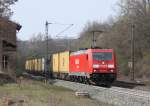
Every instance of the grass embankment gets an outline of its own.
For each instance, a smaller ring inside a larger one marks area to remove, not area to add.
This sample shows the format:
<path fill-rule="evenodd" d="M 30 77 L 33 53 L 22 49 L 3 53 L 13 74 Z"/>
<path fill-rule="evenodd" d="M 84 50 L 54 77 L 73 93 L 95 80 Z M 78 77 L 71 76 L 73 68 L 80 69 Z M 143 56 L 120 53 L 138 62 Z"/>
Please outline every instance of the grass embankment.
<path fill-rule="evenodd" d="M 109 106 L 105 104 L 101 104 L 96 101 L 92 100 L 88 98 L 84 98 L 78 97 L 75 96 L 73 91 L 70 90 L 62 87 L 59 87 L 47 84 L 46 86 L 44 83 L 35 81 L 27 80 L 24 81 L 20 84 L 22 85 L 14 84 L 8 84 L 1 86 L 0 87 L 0 106 L 37 106 Z"/>

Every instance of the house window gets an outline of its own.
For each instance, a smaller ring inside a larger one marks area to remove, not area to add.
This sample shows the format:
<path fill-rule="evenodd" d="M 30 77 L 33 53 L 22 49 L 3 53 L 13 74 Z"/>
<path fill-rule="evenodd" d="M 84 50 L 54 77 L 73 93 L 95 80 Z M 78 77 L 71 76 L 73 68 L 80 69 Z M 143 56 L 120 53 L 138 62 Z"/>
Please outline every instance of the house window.
<path fill-rule="evenodd" d="M 3 66 L 3 70 L 7 70 L 8 68 L 8 56 L 4 55 L 3 56 L 3 61 L 2 62 Z"/>

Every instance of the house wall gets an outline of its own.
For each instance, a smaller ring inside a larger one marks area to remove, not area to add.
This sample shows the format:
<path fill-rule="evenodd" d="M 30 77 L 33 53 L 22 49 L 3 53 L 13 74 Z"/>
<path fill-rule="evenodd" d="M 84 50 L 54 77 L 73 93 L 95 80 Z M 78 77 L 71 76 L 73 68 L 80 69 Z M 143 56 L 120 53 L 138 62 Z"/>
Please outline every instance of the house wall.
<path fill-rule="evenodd" d="M 0 18 L 0 71 L 4 71 L 15 70 L 16 68 L 16 63 L 17 45 L 16 40 L 17 42 L 16 35 L 18 24 L 15 23 L 11 21 L 4 19 Z"/>

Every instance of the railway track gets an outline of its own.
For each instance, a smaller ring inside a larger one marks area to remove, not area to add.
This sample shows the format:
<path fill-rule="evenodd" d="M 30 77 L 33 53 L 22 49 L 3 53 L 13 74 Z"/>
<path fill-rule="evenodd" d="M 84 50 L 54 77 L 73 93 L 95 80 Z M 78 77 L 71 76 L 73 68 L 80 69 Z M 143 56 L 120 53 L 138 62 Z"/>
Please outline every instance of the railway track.
<path fill-rule="evenodd" d="M 110 104 L 112 104 L 116 106 L 150 106 L 150 92 L 142 91 L 133 89 L 123 88 L 113 86 L 110 88 L 95 86 L 91 85 L 87 85 L 79 83 L 66 81 L 61 80 L 57 80 L 55 84 L 55 85 L 60 86 L 66 87 L 75 91 L 80 91 L 89 92 L 90 96 L 94 99 L 96 99 L 103 102 Z"/>
<path fill-rule="evenodd" d="M 150 100 L 150 92 L 143 91 L 139 90 L 132 89 L 128 89 L 117 87 L 113 87 L 110 89 L 114 92 L 115 92 L 123 94 L 135 96 L 140 98 L 142 99 L 146 98 L 144 99 Z"/>
<path fill-rule="evenodd" d="M 139 90 L 132 89 L 126 88 L 121 87 L 113 86 L 109 88 L 97 86 L 84 84 L 75 82 L 66 81 L 56 79 L 58 80 L 49 80 L 50 84 L 52 81 L 54 85 L 61 86 L 71 89 L 75 91 L 81 91 L 88 92 L 93 99 L 97 99 L 99 101 L 104 102 L 110 104 L 112 104 L 116 106 L 150 106 L 150 92 Z M 38 75 L 38 77 L 34 76 L 29 76 L 33 79 L 39 80 L 40 79 L 44 80 L 44 77 L 41 77 L 41 79 Z M 134 85 L 136 85 L 135 83 Z"/>
<path fill-rule="evenodd" d="M 132 89 L 136 87 L 137 86 L 146 86 L 145 83 L 141 82 L 131 81 L 125 81 L 117 80 L 111 85 L 118 87 L 124 88 L 128 88 Z"/>
<path fill-rule="evenodd" d="M 97 89 L 98 88 L 102 89 L 103 90 L 111 90 L 113 92 L 117 92 L 123 94 L 121 93 L 125 94 L 137 96 L 149 98 L 150 100 L 150 92 L 139 90 L 125 88 L 113 86 L 109 88 L 105 87 L 92 85 L 88 85 L 88 86 L 92 86 L 92 87 Z M 72 82 L 72 83 L 81 84 L 83 83 Z M 56 80 L 59 81 L 63 81 L 65 80 Z M 66 82 L 70 82 L 71 81 L 64 81 Z M 84 83 L 83 85 L 85 85 Z"/>
<path fill-rule="evenodd" d="M 113 86 L 124 88 L 128 88 L 132 89 L 137 86 L 144 86 L 146 85 L 142 82 L 135 82 L 131 81 L 133 82 L 129 81 L 116 80 L 112 85 Z M 44 80 L 45 78 L 46 77 L 40 76 L 36 76 L 31 74 L 25 73 L 24 72 L 23 76 L 27 77 L 38 80 Z"/>
<path fill-rule="evenodd" d="M 132 89 L 137 86 L 145 86 L 145 84 L 143 83 L 131 82 L 127 81 L 129 82 L 125 81 L 116 80 L 116 81 L 111 85 L 115 87 L 126 88 Z M 24 72 L 23 76 L 33 79 L 38 80 L 45 80 L 45 77 L 41 76 L 35 76 L 31 74 L 25 73 Z M 105 87 L 107 86 L 103 86 L 101 87 Z M 79 81 L 78 83 L 80 83 Z M 96 86 L 96 85 L 95 84 L 95 86 Z"/>

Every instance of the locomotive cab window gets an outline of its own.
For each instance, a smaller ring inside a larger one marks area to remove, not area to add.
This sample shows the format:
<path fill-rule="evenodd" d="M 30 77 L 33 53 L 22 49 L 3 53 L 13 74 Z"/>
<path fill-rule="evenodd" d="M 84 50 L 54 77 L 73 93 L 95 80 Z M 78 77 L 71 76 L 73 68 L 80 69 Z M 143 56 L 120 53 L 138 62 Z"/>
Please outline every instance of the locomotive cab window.
<path fill-rule="evenodd" d="M 98 52 L 97 53 L 93 53 L 93 59 L 96 60 L 112 60 L 112 52 L 100 52 L 102 53 Z"/>

